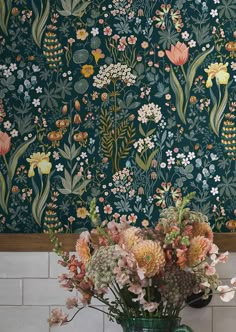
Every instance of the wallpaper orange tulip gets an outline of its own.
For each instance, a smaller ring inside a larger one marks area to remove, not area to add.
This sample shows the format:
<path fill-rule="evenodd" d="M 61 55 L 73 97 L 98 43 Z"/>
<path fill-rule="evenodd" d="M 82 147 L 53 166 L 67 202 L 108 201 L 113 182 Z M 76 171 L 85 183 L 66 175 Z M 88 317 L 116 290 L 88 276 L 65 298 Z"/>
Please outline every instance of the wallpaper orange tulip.
<path fill-rule="evenodd" d="M 11 137 L 6 133 L 0 132 L 0 155 L 4 155 L 7 154 L 10 149 L 11 139 Z"/>
<path fill-rule="evenodd" d="M 174 64 L 178 66 L 182 66 L 183 65 L 188 61 L 189 53 L 189 49 L 186 45 L 185 43 L 177 42 L 178 43 L 174 46 L 175 45 L 171 45 L 171 50 L 166 50 L 166 54 L 170 61 Z"/>

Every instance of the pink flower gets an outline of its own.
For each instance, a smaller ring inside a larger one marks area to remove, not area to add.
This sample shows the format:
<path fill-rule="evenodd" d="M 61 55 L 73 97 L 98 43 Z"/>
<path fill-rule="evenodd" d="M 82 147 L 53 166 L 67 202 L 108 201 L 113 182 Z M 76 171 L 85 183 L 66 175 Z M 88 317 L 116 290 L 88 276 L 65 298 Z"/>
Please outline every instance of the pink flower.
<path fill-rule="evenodd" d="M 214 266 L 210 265 L 207 263 L 206 263 L 205 267 L 205 271 L 207 276 L 211 276 L 215 274 L 216 272 L 216 270 Z"/>
<path fill-rule="evenodd" d="M 158 303 L 154 302 L 147 302 L 143 304 L 143 307 L 145 311 L 152 312 L 156 311 L 158 307 Z"/>
<path fill-rule="evenodd" d="M 184 65 L 187 62 L 189 54 L 189 48 L 185 45 L 187 44 L 183 43 L 177 42 L 178 43 L 174 46 L 175 45 L 171 45 L 171 50 L 166 50 L 166 54 L 170 61 L 174 64 L 178 66 Z"/>
<path fill-rule="evenodd" d="M 144 49 L 148 48 L 149 44 L 147 41 L 143 41 L 141 44 L 141 47 Z"/>
<path fill-rule="evenodd" d="M 124 51 L 126 47 L 126 46 L 122 44 L 123 45 L 118 45 L 118 50 L 120 51 Z"/>
<path fill-rule="evenodd" d="M 138 38 L 133 35 L 132 34 L 129 38 L 128 36 L 128 43 L 132 45 L 136 44 L 137 39 Z"/>
<path fill-rule="evenodd" d="M 120 43 L 121 45 L 125 45 L 126 47 L 127 44 L 126 37 L 124 36 L 120 38 Z"/>
<path fill-rule="evenodd" d="M 220 292 L 220 297 L 223 302 L 228 302 L 232 300 L 235 294 L 235 291 L 233 289 L 226 285 L 221 285 L 223 286 L 218 286 L 217 290 Z"/>
<path fill-rule="evenodd" d="M 113 209 L 112 208 L 109 204 L 105 206 L 104 209 L 104 213 L 109 214 L 111 214 Z"/>
<path fill-rule="evenodd" d="M 58 309 L 54 309 L 51 311 L 51 315 L 48 321 L 50 327 L 58 325 L 65 325 L 67 323 L 68 315 L 68 314 L 63 313 L 62 310 L 57 308 Z"/>
<path fill-rule="evenodd" d="M 128 216 L 128 221 L 131 223 L 135 223 L 137 219 L 137 216 L 136 215 L 132 213 L 132 214 Z"/>
<path fill-rule="evenodd" d="M 0 131 L 0 156 L 2 155 L 6 155 L 9 151 L 10 150 L 11 138 L 7 133 L 4 133 Z"/>
<path fill-rule="evenodd" d="M 119 35 L 115 34 L 116 35 L 112 36 L 112 40 L 113 39 L 117 42 L 120 37 Z"/>
<path fill-rule="evenodd" d="M 75 309 L 73 308 L 78 307 L 78 298 L 74 297 L 70 298 L 69 297 L 66 301 L 66 305 L 67 309 Z"/>
<path fill-rule="evenodd" d="M 233 286 L 236 287 L 236 277 L 235 277 L 230 280 L 232 281 L 230 281 Z"/>
<path fill-rule="evenodd" d="M 126 223 L 127 222 L 126 218 L 127 216 L 126 215 L 122 215 L 120 218 L 120 222 L 122 223 Z"/>
<path fill-rule="evenodd" d="M 71 46 L 75 41 L 75 39 L 71 38 L 70 39 L 69 37 L 68 42 Z"/>
<path fill-rule="evenodd" d="M 213 243 L 212 242 L 211 247 L 209 253 L 210 254 L 218 254 L 219 250 L 218 246 Z"/>
<path fill-rule="evenodd" d="M 112 30 L 110 26 L 108 26 L 103 29 L 104 35 L 106 35 L 111 36 L 112 32 Z"/>
<path fill-rule="evenodd" d="M 117 219 L 121 216 L 120 215 L 119 213 L 114 213 L 113 215 L 114 219 L 118 220 Z"/>
<path fill-rule="evenodd" d="M 129 277 L 129 275 L 125 273 L 121 273 L 123 274 L 118 274 L 116 278 L 116 279 L 120 286 L 122 286 L 122 287 L 128 284 L 130 280 Z"/>
<path fill-rule="evenodd" d="M 218 256 L 218 261 L 222 263 L 226 263 L 228 259 L 229 252 L 227 250 L 227 252 L 220 254 L 219 258 Z"/>

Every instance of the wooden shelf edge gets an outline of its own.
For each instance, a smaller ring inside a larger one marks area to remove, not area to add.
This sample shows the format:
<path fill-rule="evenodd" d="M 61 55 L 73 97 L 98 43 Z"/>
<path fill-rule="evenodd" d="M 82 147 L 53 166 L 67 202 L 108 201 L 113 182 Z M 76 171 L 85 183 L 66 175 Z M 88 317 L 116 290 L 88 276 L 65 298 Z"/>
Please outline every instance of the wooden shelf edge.
<path fill-rule="evenodd" d="M 3 252 L 32 252 L 30 251 L 43 252 L 52 251 L 53 248 L 51 243 L 47 234 L 0 234 L 0 251 Z M 236 233 L 214 233 L 214 243 L 219 247 L 221 252 L 226 251 L 232 252 L 236 252 Z M 75 251 L 75 244 L 79 234 L 59 234 L 58 236 L 63 245 L 64 251 Z"/>

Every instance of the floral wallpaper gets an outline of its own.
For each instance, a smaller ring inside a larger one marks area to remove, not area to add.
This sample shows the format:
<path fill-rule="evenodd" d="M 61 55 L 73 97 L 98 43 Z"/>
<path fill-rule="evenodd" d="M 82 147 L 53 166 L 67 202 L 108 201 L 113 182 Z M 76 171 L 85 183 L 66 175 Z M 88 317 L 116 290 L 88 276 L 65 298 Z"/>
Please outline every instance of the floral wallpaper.
<path fill-rule="evenodd" d="M 91 227 L 88 211 L 91 200 L 96 197 L 97 207 L 104 220 L 113 220 L 147 226 L 155 223 L 162 209 L 179 201 L 187 192 L 196 192 L 191 208 L 207 214 L 214 231 L 235 231 L 236 224 L 236 0 L 92 0 L 0 0 L 0 232 L 5 233 L 65 232 L 74 233 Z"/>

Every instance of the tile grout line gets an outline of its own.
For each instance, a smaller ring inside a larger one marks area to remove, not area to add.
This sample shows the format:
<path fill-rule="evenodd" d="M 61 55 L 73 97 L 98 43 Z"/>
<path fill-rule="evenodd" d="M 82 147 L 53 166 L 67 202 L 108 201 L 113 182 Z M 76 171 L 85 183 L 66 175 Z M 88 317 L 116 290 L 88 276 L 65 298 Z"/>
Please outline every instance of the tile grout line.
<path fill-rule="evenodd" d="M 103 332 L 105 332 L 105 314 L 103 312 Z"/>
<path fill-rule="evenodd" d="M 50 278 L 50 254 L 48 251 L 48 278 Z"/>
<path fill-rule="evenodd" d="M 215 332 L 213 330 L 213 323 L 214 325 L 213 316 L 213 306 L 211 309 L 211 318 L 212 322 L 211 327 L 211 332 Z"/>
<path fill-rule="evenodd" d="M 22 306 L 24 306 L 24 285 L 25 287 L 24 283 L 24 279 L 23 278 L 21 279 L 22 283 Z"/>
<path fill-rule="evenodd" d="M 52 306 L 48 306 L 48 319 L 50 317 L 51 307 Z M 50 325 L 49 327 L 49 322 L 48 325 L 48 332 L 52 331 L 51 330 Z"/>

